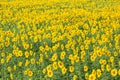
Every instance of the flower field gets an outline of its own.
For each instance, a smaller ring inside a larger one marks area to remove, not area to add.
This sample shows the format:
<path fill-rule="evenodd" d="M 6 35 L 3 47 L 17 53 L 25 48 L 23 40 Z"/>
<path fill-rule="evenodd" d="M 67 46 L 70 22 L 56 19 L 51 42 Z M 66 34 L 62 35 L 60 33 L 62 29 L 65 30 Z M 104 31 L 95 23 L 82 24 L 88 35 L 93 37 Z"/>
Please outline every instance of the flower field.
<path fill-rule="evenodd" d="M 120 80 L 120 0 L 0 0 L 0 80 Z"/>

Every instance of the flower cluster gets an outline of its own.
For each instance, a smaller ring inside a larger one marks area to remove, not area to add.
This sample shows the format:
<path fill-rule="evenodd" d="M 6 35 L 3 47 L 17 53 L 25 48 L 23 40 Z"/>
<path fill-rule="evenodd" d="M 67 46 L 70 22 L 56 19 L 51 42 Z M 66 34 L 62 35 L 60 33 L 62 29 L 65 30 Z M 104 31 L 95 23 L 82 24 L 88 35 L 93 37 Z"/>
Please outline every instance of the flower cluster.
<path fill-rule="evenodd" d="M 116 80 L 120 79 L 120 5 L 120 1 L 118 0 L 60 0 L 7 0 L 5 1 L 0 1 L 0 80 Z"/>

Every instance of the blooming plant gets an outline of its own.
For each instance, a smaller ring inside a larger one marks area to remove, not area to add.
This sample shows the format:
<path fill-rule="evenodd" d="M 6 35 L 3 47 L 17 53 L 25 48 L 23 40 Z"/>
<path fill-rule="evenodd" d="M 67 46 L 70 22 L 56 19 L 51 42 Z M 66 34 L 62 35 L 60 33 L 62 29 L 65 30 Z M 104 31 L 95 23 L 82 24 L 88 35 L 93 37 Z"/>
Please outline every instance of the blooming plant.
<path fill-rule="evenodd" d="M 120 0 L 0 0 L 0 80 L 119 80 L 120 78 Z"/>

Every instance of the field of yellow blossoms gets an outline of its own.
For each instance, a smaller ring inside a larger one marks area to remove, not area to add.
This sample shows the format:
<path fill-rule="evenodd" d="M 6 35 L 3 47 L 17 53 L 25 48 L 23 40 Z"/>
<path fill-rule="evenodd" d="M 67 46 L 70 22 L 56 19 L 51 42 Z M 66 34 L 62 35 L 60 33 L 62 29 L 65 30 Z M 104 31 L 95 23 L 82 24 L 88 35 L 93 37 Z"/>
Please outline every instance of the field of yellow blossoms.
<path fill-rule="evenodd" d="M 120 0 L 0 0 L 0 80 L 120 80 Z"/>

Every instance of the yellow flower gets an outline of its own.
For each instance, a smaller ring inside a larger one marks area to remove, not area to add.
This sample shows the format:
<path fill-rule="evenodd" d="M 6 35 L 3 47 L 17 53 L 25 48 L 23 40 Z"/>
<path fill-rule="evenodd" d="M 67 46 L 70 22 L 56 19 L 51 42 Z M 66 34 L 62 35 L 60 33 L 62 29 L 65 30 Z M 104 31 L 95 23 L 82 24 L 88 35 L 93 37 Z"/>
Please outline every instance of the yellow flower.
<path fill-rule="evenodd" d="M 54 43 L 58 40 L 56 38 L 52 38 L 52 43 Z"/>
<path fill-rule="evenodd" d="M 105 60 L 103 60 L 103 65 L 106 65 L 107 61 Z"/>
<path fill-rule="evenodd" d="M 70 72 L 74 72 L 74 67 L 72 66 L 70 66 L 69 69 Z"/>
<path fill-rule="evenodd" d="M 32 78 L 27 79 L 30 80 L 32 80 Z"/>
<path fill-rule="evenodd" d="M 120 65 L 120 60 L 118 63 L 119 67 Z"/>
<path fill-rule="evenodd" d="M 25 66 L 28 66 L 29 62 L 29 60 L 26 60 L 25 62 Z"/>
<path fill-rule="evenodd" d="M 40 57 L 39 60 L 39 62 L 43 62 L 43 57 Z"/>
<path fill-rule="evenodd" d="M 12 57 L 12 54 L 8 53 L 10 54 L 6 57 L 6 62 L 8 63 Z"/>
<path fill-rule="evenodd" d="M 87 51 L 89 48 L 89 47 L 86 43 L 85 48 Z"/>
<path fill-rule="evenodd" d="M 74 75 L 73 78 L 73 80 L 77 80 L 77 75 Z"/>
<path fill-rule="evenodd" d="M 88 71 L 88 67 L 86 66 L 84 66 L 84 71 Z"/>
<path fill-rule="evenodd" d="M 31 50 L 33 46 L 31 45 L 33 44 L 30 44 L 30 48 Z"/>
<path fill-rule="evenodd" d="M 112 55 L 110 58 L 111 63 L 112 62 L 114 62 L 114 57 Z"/>
<path fill-rule="evenodd" d="M 22 51 L 18 51 L 18 56 L 22 57 L 20 56 L 22 56 Z"/>
<path fill-rule="evenodd" d="M 95 56 L 91 55 L 93 56 L 90 57 L 91 61 L 95 61 Z"/>
<path fill-rule="evenodd" d="M 102 56 L 102 52 L 98 51 L 97 54 L 100 58 Z"/>
<path fill-rule="evenodd" d="M 46 51 L 50 51 L 48 50 L 50 49 L 48 45 L 46 45 L 45 48 Z"/>
<path fill-rule="evenodd" d="M 8 47 L 10 44 L 10 42 L 5 42 L 5 46 Z"/>
<path fill-rule="evenodd" d="M 117 76 L 117 68 L 116 70 L 115 68 L 111 70 L 111 74 L 113 77 Z"/>
<path fill-rule="evenodd" d="M 14 65 L 13 69 L 16 70 L 16 65 Z"/>
<path fill-rule="evenodd" d="M 33 57 L 31 60 L 31 64 L 34 64 L 35 63 L 35 59 Z"/>
<path fill-rule="evenodd" d="M 74 55 L 74 58 L 75 62 L 79 62 L 79 57 L 76 55 Z"/>
<path fill-rule="evenodd" d="M 5 53 L 3 51 L 1 54 L 1 57 L 4 57 L 5 55 Z"/>
<path fill-rule="evenodd" d="M 107 51 L 106 55 L 109 56 L 111 55 L 111 52 L 109 51 Z"/>
<path fill-rule="evenodd" d="M 118 53 L 116 52 L 114 52 L 114 56 L 118 56 Z"/>
<path fill-rule="evenodd" d="M 47 71 L 50 71 L 51 69 L 51 65 L 48 65 L 47 67 Z"/>
<path fill-rule="evenodd" d="M 54 70 L 57 70 L 58 66 L 57 67 L 57 62 L 53 62 L 53 66 Z"/>
<path fill-rule="evenodd" d="M 58 61 L 58 65 L 61 69 L 64 65 L 61 61 Z"/>
<path fill-rule="evenodd" d="M 110 65 L 108 63 L 106 66 L 106 70 L 109 72 L 111 69 Z"/>
<path fill-rule="evenodd" d="M 89 78 L 88 80 L 95 80 L 96 78 L 97 77 L 93 74 L 91 74 L 90 73 Z"/>
<path fill-rule="evenodd" d="M 38 41 L 38 37 L 36 36 L 34 36 L 34 42 L 37 42 Z"/>
<path fill-rule="evenodd" d="M 101 70 L 104 71 L 104 65 L 101 65 Z"/>
<path fill-rule="evenodd" d="M 43 75 L 44 74 L 46 73 L 46 69 L 44 68 L 42 71 Z"/>
<path fill-rule="evenodd" d="M 92 75 L 93 73 L 96 77 L 96 70 L 94 69 L 92 69 Z"/>
<path fill-rule="evenodd" d="M 1 62 L 1 64 L 4 64 L 5 61 L 2 57 Z"/>
<path fill-rule="evenodd" d="M 64 50 L 64 46 L 65 45 L 61 44 L 61 49 Z"/>
<path fill-rule="evenodd" d="M 87 23 L 83 25 L 84 29 L 89 29 L 89 25 Z"/>
<path fill-rule="evenodd" d="M 88 73 L 85 73 L 85 79 L 87 80 L 89 76 Z"/>
<path fill-rule="evenodd" d="M 11 70 L 11 67 L 7 67 L 8 72 L 11 72 L 12 68 Z"/>
<path fill-rule="evenodd" d="M 28 49 L 29 48 L 29 44 L 25 43 L 23 45 L 24 49 Z"/>
<path fill-rule="evenodd" d="M 99 69 L 97 69 L 97 77 L 99 78 L 101 75 L 101 70 Z"/>
<path fill-rule="evenodd" d="M 71 62 L 71 64 L 74 64 L 74 59 L 72 59 Z"/>
<path fill-rule="evenodd" d="M 39 50 L 43 52 L 44 51 L 44 47 L 42 45 L 41 47 L 40 45 Z"/>
<path fill-rule="evenodd" d="M 69 56 L 70 61 L 72 58 L 73 60 L 73 55 L 71 53 Z"/>
<path fill-rule="evenodd" d="M 64 75 L 66 72 L 67 70 L 64 66 L 62 69 L 62 74 Z"/>
<path fill-rule="evenodd" d="M 14 80 L 13 79 L 13 74 L 11 72 L 10 77 L 10 79 Z"/>
<path fill-rule="evenodd" d="M 33 53 L 33 52 L 34 51 L 30 50 L 30 54 L 32 57 Z"/>
<path fill-rule="evenodd" d="M 84 50 L 84 46 L 82 45 L 81 44 L 80 49 L 83 51 Z"/>
<path fill-rule="evenodd" d="M 52 77 L 53 76 L 53 72 L 51 70 L 47 72 L 48 77 Z"/>
<path fill-rule="evenodd" d="M 57 58 L 57 54 L 55 53 L 50 60 L 51 61 L 55 61 Z"/>
<path fill-rule="evenodd" d="M 103 59 L 100 59 L 99 62 L 101 64 L 103 64 Z"/>
<path fill-rule="evenodd" d="M 85 57 L 83 56 L 81 56 L 81 61 L 84 62 L 85 62 Z"/>
<path fill-rule="evenodd" d="M 96 31 L 96 29 L 94 28 L 91 29 L 91 34 L 94 35 Z"/>
<path fill-rule="evenodd" d="M 65 52 L 61 52 L 60 57 L 61 60 L 63 60 L 65 55 L 67 54 Z"/>
<path fill-rule="evenodd" d="M 21 67 L 22 66 L 22 62 L 19 62 L 18 66 Z"/>
<path fill-rule="evenodd" d="M 120 68 L 118 71 L 118 75 L 120 76 Z"/>
<path fill-rule="evenodd" d="M 23 74 L 26 75 L 27 75 L 27 70 L 23 71 Z"/>
<path fill-rule="evenodd" d="M 25 53 L 25 57 L 28 58 L 29 56 L 29 52 L 27 50 Z"/>
<path fill-rule="evenodd" d="M 27 73 L 29 77 L 30 75 L 30 77 L 33 76 L 33 72 L 30 70 L 29 69 Z"/>

